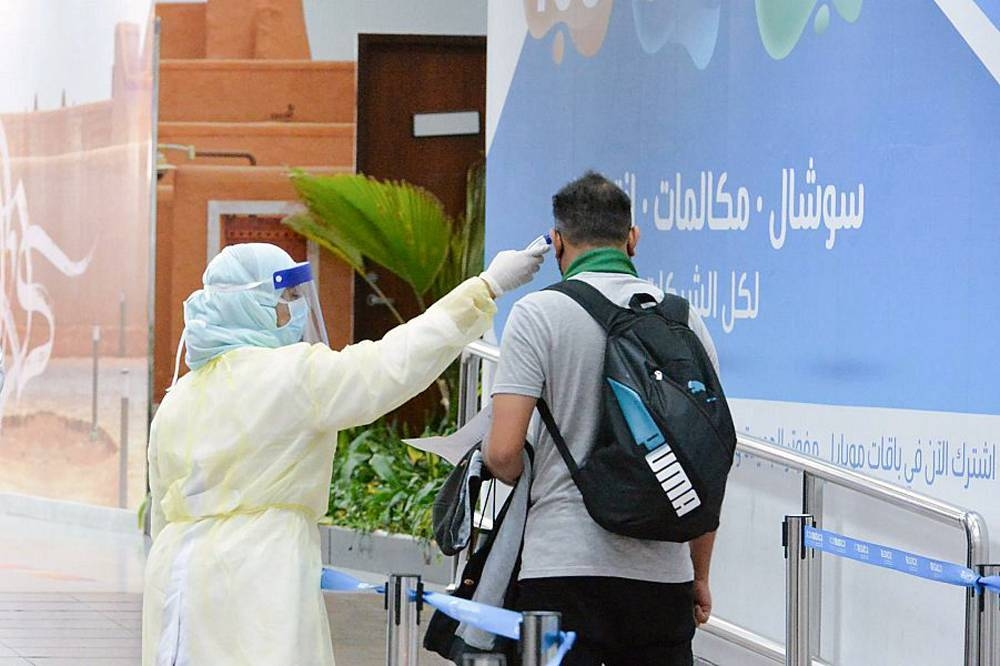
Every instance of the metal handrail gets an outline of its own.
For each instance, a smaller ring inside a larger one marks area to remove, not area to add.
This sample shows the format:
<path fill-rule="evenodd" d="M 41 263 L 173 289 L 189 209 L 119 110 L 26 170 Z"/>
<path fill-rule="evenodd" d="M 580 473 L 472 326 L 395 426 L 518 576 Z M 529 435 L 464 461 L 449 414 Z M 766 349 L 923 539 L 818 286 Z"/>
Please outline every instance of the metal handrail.
<path fill-rule="evenodd" d="M 784 644 L 775 641 L 713 615 L 706 624 L 699 626 L 700 630 L 756 655 L 769 659 L 775 663 L 784 664 L 786 654 Z M 811 666 L 831 666 L 830 663 L 817 657 L 813 657 Z"/>
<path fill-rule="evenodd" d="M 468 344 L 465 349 L 466 354 L 474 355 L 481 359 L 494 363 L 499 363 L 500 357 L 500 349 L 495 345 L 494 345 L 481 340 Z"/>
<path fill-rule="evenodd" d="M 820 525 L 822 520 L 822 491 L 817 492 L 815 486 L 817 480 L 834 484 L 872 498 L 963 530 L 966 538 L 966 563 L 970 568 L 989 563 L 989 540 L 986 522 L 979 513 L 921 494 L 900 486 L 844 469 L 823 461 L 779 447 L 760 439 L 745 435 L 737 435 L 737 450 L 744 454 L 757 457 L 803 473 L 803 513 L 813 514 Z M 983 663 L 980 653 L 981 611 L 975 590 L 971 589 L 967 592 L 965 630 L 965 665 L 977 665 Z M 814 568 L 811 589 L 816 590 L 811 601 L 811 624 L 817 632 L 809 643 L 819 646 L 820 571 L 818 566 Z"/>
<path fill-rule="evenodd" d="M 737 449 L 741 454 L 758 457 L 803 473 L 802 512 L 815 516 L 817 524 L 822 525 L 823 483 L 830 483 L 964 530 L 966 541 L 967 565 L 971 568 L 990 563 L 988 530 L 984 518 L 978 513 L 851 470 L 844 469 L 818 459 L 779 447 L 764 440 L 746 435 L 737 435 Z M 477 413 L 479 376 L 482 360 L 495 364 L 500 360 L 500 348 L 483 341 L 476 341 L 467 346 L 462 354 L 459 397 L 459 425 L 463 425 Z M 713 620 L 705 629 L 709 633 L 778 662 L 785 658 L 783 646 L 739 626 L 722 620 Z M 991 655 L 981 655 L 982 611 L 975 590 L 969 589 L 966 602 L 965 637 L 965 665 L 970 666 L 988 666 Z M 814 632 L 809 642 L 813 646 L 819 647 L 821 570 L 818 562 L 812 571 L 812 589 L 817 591 L 810 600 L 811 625 Z M 814 658 L 813 663 L 824 663 Z"/>
<path fill-rule="evenodd" d="M 737 449 L 742 453 L 761 458 L 833 483 L 837 485 L 948 524 L 957 523 L 970 532 L 981 530 L 984 536 L 987 528 L 984 519 L 977 513 L 925 495 L 920 494 L 903 487 L 836 466 L 827 462 L 782 448 L 761 439 L 745 435 L 737 435 Z"/>

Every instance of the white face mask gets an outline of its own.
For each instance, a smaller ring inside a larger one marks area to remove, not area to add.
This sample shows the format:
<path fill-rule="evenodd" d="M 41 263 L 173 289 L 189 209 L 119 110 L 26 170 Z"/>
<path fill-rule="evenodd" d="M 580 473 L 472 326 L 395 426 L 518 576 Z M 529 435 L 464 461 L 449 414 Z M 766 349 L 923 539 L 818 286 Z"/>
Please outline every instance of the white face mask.
<path fill-rule="evenodd" d="M 304 298 L 298 298 L 288 304 L 291 317 L 290 323 L 296 323 L 304 329 L 305 321 L 309 313 L 309 306 L 308 301 Z"/>
<path fill-rule="evenodd" d="M 277 329 L 284 345 L 293 344 L 302 341 L 309 310 L 308 301 L 304 298 L 299 298 L 289 301 L 282 298 L 279 302 L 284 304 L 288 307 L 290 315 L 289 321 L 284 325 Z"/>

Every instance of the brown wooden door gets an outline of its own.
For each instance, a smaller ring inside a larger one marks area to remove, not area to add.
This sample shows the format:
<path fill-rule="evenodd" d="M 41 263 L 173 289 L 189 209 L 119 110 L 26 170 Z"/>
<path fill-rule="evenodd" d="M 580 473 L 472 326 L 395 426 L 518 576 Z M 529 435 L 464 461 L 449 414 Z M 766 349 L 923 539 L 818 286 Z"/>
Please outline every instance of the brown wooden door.
<path fill-rule="evenodd" d="M 359 35 L 358 84 L 357 169 L 361 173 L 382 179 L 404 180 L 425 187 L 441 199 L 450 215 L 455 216 L 465 211 L 466 174 L 470 166 L 484 157 L 484 136 L 486 77 L 486 39 L 482 37 L 388 35 Z M 359 277 L 355 291 L 355 340 L 379 338 L 397 323 L 387 308 L 380 304 L 368 286 Z M 414 114 L 470 112 L 479 113 L 478 133 L 469 134 L 414 137 Z M 370 266 L 369 271 L 406 319 L 417 315 L 417 306 L 408 285 L 378 266 Z M 410 406 L 403 417 L 411 425 L 419 425 L 421 416 L 434 409 L 441 395 L 433 390 Z"/>

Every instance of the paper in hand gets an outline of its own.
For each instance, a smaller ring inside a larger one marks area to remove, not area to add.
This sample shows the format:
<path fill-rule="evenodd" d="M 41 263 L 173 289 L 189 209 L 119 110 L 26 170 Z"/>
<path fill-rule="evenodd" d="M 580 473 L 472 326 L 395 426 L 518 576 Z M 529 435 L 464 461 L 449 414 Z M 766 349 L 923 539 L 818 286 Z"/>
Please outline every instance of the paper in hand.
<path fill-rule="evenodd" d="M 408 439 L 402 440 L 408 445 L 420 450 L 436 454 L 454 465 L 458 463 L 469 449 L 481 442 L 485 442 L 489 432 L 492 420 L 492 402 L 490 402 L 468 423 L 452 435 L 422 438 Z"/>

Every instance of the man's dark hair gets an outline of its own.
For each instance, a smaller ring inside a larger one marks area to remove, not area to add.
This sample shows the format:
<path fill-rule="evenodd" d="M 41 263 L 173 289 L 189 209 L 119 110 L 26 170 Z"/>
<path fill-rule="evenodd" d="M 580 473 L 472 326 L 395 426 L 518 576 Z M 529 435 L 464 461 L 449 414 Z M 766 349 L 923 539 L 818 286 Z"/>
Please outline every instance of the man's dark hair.
<path fill-rule="evenodd" d="M 631 204 L 628 195 L 612 182 L 599 173 L 589 171 L 581 177 L 567 184 L 553 196 L 553 213 L 555 220 L 555 227 L 571 245 L 584 246 L 622 245 L 627 241 L 631 225 Z"/>

